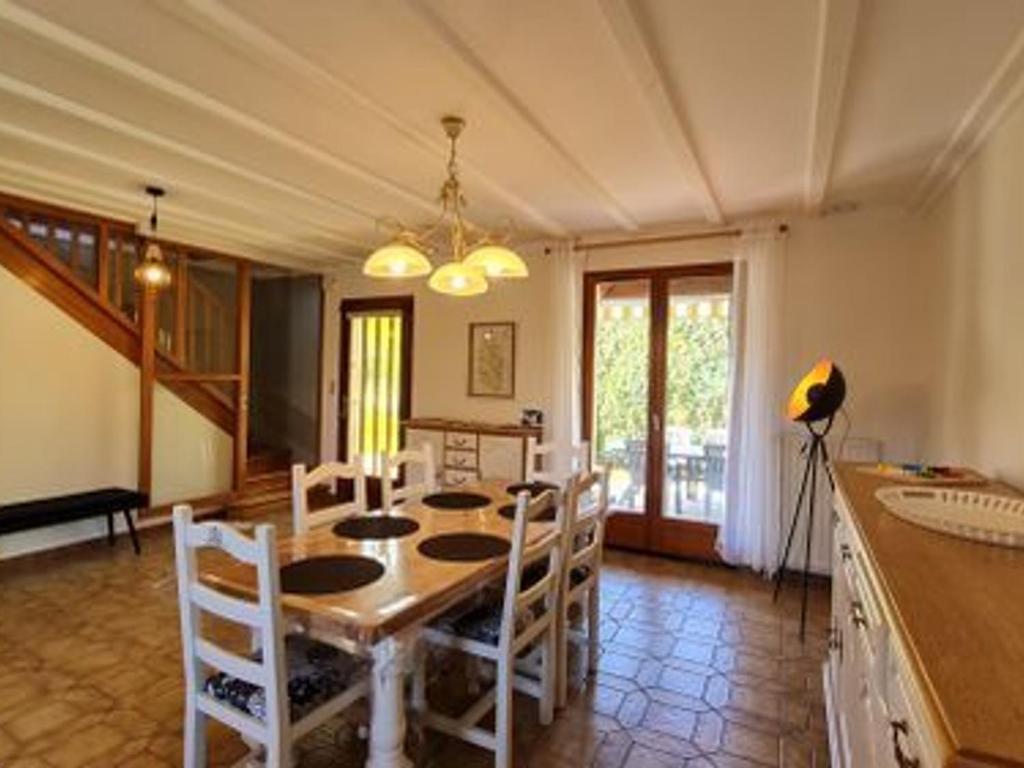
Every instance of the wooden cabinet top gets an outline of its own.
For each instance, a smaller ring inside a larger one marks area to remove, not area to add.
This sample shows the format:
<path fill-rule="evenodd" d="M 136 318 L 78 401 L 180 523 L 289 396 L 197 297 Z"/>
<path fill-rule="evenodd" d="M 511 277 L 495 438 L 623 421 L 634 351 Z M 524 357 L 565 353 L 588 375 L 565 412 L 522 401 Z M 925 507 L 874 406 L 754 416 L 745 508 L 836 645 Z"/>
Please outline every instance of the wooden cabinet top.
<path fill-rule="evenodd" d="M 532 436 L 540 440 L 542 435 L 542 428 L 512 424 L 501 424 L 434 418 L 413 418 L 403 422 L 405 428 L 453 432 L 471 432 L 491 435 L 523 438 Z"/>
<path fill-rule="evenodd" d="M 857 528 L 896 622 L 895 627 L 916 665 L 924 689 L 957 757 L 951 765 L 1024 766 L 1024 551 L 972 542 L 918 527 L 891 514 L 874 495 L 879 488 L 901 482 L 862 472 L 854 463 L 837 466 L 838 488 Z M 1018 496 L 1018 490 L 993 482 L 976 490 Z"/>

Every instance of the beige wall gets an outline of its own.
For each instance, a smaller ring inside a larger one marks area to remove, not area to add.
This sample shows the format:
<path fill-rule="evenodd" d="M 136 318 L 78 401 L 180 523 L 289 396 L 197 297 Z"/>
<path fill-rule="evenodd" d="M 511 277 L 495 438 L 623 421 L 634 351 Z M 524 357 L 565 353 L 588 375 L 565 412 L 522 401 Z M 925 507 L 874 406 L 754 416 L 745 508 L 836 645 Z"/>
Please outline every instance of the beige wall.
<path fill-rule="evenodd" d="M 937 318 L 936 335 L 942 341 L 940 391 L 937 411 L 942 428 L 933 441 L 935 454 L 944 460 L 968 464 L 1024 487 L 1024 206 L 1024 105 L 1019 105 L 990 138 L 928 215 L 930 266 L 940 277 L 936 294 Z"/>
<path fill-rule="evenodd" d="M 929 411 L 935 355 L 928 339 L 933 323 L 926 282 L 922 222 L 892 211 L 877 210 L 820 218 L 792 217 L 786 252 L 785 361 L 785 392 L 821 356 L 833 356 L 847 373 L 850 389 L 848 407 L 853 423 L 852 435 L 881 439 L 887 459 L 920 460 L 932 429 Z M 531 277 L 524 282 L 503 284 L 479 299 L 450 299 L 430 292 L 424 280 L 391 284 L 363 279 L 356 270 L 338 274 L 331 282 L 325 338 L 325 449 L 333 452 L 336 395 L 331 388 L 337 377 L 337 306 L 343 296 L 416 292 L 416 320 L 413 413 L 426 416 L 445 416 L 502 421 L 516 420 L 522 407 L 537 406 L 548 412 L 552 400 L 550 318 L 554 298 L 544 257 L 538 252 L 531 260 Z M 511 401 L 482 400 L 465 396 L 467 323 L 474 320 L 514 320 L 520 325 L 516 400 Z M 719 261 L 731 258 L 735 240 L 709 240 L 678 244 L 596 251 L 579 255 L 587 271 Z"/>
<path fill-rule="evenodd" d="M 340 272 L 328 281 L 325 304 L 323 449 L 325 456 L 334 456 L 337 443 L 336 418 L 340 324 L 339 306 L 345 297 L 414 295 L 414 345 L 412 410 L 413 416 L 455 418 L 493 422 L 518 422 L 522 408 L 533 407 L 549 412 L 552 395 L 549 361 L 553 352 L 549 337 L 551 294 L 548 266 L 541 253 L 526 255 L 532 277 L 526 280 L 501 282 L 479 297 L 455 299 L 432 292 L 423 279 L 404 281 L 369 280 L 360 275 L 358 267 Z M 468 328 L 469 322 L 516 322 L 516 376 L 514 399 L 479 398 L 467 396 Z"/>
<path fill-rule="evenodd" d="M 137 475 L 138 417 L 138 369 L 2 267 L 0 272 L 0 504 L 111 485 L 134 487 Z M 217 492 L 230 487 L 231 438 L 160 386 L 155 396 L 154 503 L 160 503 Z M 103 534 L 105 522 L 97 520 L 0 538 L 0 558 Z"/>

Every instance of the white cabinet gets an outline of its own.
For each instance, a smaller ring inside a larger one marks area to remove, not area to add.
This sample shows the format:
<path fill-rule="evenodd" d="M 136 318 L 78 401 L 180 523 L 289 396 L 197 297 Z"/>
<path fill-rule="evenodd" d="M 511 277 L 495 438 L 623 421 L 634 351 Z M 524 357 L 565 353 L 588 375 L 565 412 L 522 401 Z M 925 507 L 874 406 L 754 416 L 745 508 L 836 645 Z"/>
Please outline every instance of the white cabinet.
<path fill-rule="evenodd" d="M 527 438 L 534 437 L 539 441 L 542 436 L 541 428 L 422 418 L 407 421 L 405 445 L 412 447 L 428 442 L 432 446 L 437 465 L 439 479 L 445 486 L 458 486 L 481 479 L 499 479 L 522 480 L 526 471 L 524 464 Z"/>
<path fill-rule="evenodd" d="M 837 768 L 941 768 L 944 764 L 941 742 L 936 728 L 923 705 L 923 683 L 915 675 L 904 646 L 894 629 L 894 613 L 885 600 L 880 581 L 863 546 L 842 495 L 838 492 L 834 498 L 832 606 L 829 651 L 824 670 L 826 700 L 833 765 Z"/>
<path fill-rule="evenodd" d="M 425 444 L 430 445 L 434 457 L 436 473 L 435 481 L 441 481 L 442 459 L 444 452 L 444 433 L 433 430 L 425 429 L 407 428 L 405 436 L 405 447 L 418 449 Z M 422 471 L 421 465 L 412 462 L 407 469 L 408 474 L 407 481 L 411 484 L 418 484 L 425 479 L 416 475 Z"/>

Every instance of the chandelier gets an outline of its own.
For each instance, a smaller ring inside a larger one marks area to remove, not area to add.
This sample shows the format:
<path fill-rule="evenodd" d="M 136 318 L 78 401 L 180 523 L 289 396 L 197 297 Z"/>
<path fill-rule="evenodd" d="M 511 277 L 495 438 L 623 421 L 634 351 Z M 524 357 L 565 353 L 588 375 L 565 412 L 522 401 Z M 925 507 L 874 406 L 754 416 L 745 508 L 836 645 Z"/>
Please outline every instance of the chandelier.
<path fill-rule="evenodd" d="M 488 279 L 528 277 L 528 270 L 521 257 L 505 245 L 508 235 L 498 236 L 481 231 L 464 220 L 462 211 L 466 204 L 459 179 L 456 152 L 457 140 L 465 126 L 465 120 L 456 116 L 444 116 L 440 122 L 451 144 L 447 166 L 448 176 L 440 190 L 441 215 L 433 224 L 423 230 L 415 231 L 398 225 L 396 234 L 391 241 L 374 251 L 364 263 L 363 272 L 366 276 L 390 279 L 420 277 L 430 274 L 428 286 L 439 293 L 456 296 L 474 296 L 488 291 Z M 428 256 L 439 250 L 446 252 L 449 259 L 434 271 Z"/>

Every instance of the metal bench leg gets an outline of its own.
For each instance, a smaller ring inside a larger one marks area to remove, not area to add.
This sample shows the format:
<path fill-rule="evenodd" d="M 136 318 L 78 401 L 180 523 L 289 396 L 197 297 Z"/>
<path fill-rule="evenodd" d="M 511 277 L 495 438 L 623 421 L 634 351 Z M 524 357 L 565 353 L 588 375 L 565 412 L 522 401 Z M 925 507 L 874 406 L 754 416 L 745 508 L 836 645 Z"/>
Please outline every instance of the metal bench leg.
<path fill-rule="evenodd" d="M 106 516 L 107 518 L 108 546 L 113 546 L 115 542 L 114 521 L 114 513 L 108 512 Z"/>
<path fill-rule="evenodd" d="M 136 555 L 140 555 L 140 546 L 136 530 L 132 518 L 130 510 L 125 509 L 123 512 L 126 523 L 131 539 L 134 551 Z"/>

